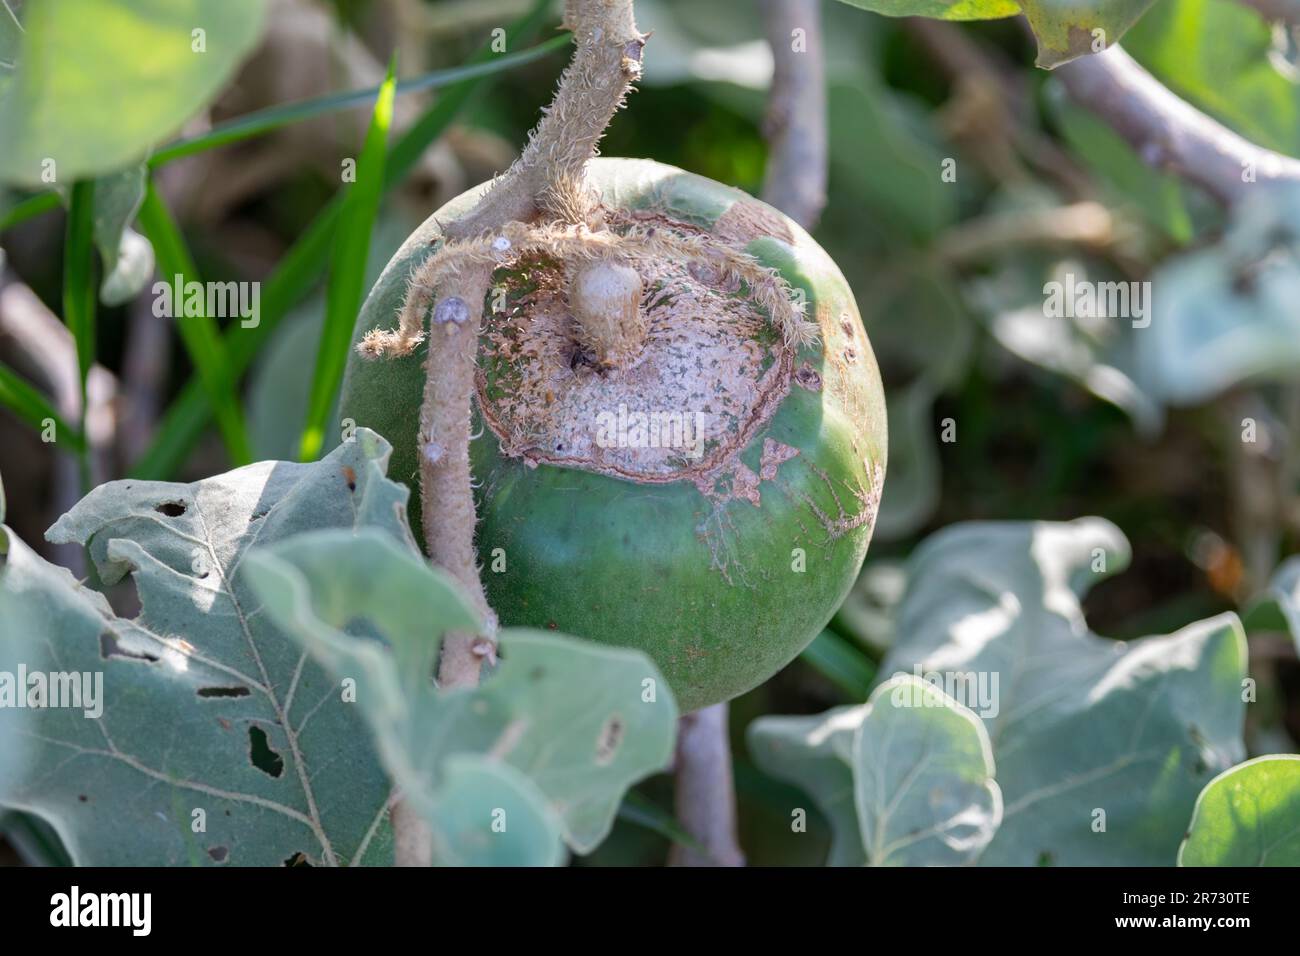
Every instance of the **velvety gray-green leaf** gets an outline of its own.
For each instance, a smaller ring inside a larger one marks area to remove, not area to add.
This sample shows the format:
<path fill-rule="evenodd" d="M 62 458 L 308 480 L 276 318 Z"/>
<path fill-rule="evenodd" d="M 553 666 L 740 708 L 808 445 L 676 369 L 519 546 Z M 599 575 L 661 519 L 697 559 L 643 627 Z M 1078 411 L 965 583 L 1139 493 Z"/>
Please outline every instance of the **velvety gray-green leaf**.
<path fill-rule="evenodd" d="M 827 862 L 830 866 L 860 866 L 867 862 L 855 801 L 853 766 L 854 737 L 867 713 L 867 705 L 836 708 L 816 716 L 764 716 L 753 722 L 748 731 L 748 750 L 760 768 L 772 776 L 796 785 L 805 791 L 832 824 L 832 842 Z"/>
<path fill-rule="evenodd" d="M 14 621 L 26 621 L 28 650 L 21 652 L 29 670 L 102 673 L 102 715 L 95 720 L 69 709 L 0 710 L 0 736 L 22 735 L 32 752 L 28 771 L 5 788 L 5 804 L 41 815 L 53 824 L 78 864 L 125 865 L 278 865 L 298 854 L 314 863 L 389 862 L 392 856 L 386 809 L 391 789 L 357 708 L 343 702 L 340 686 L 273 622 L 238 571 L 252 543 L 273 543 L 311 528 L 374 525 L 410 545 L 405 516 L 406 487 L 383 478 L 390 446 L 364 429 L 318 464 L 260 463 L 192 484 L 120 481 L 98 487 L 47 534 L 52 541 L 86 544 L 105 584 L 132 575 L 144 609 L 136 619 L 116 618 L 101 594 L 84 587 L 13 539 L 0 579 L 0 648 L 14 647 Z"/>
<path fill-rule="evenodd" d="M 324 531 L 258 553 L 249 560 L 249 582 L 265 599 L 267 610 L 333 673 L 357 680 L 357 697 L 392 774 L 438 830 L 437 795 L 445 783 L 445 762 L 452 753 L 489 754 L 525 773 L 544 793 L 571 847 L 582 853 L 594 848 L 608 832 L 624 791 L 634 782 L 663 767 L 671 756 L 677 710 L 665 681 L 650 661 L 638 652 L 592 644 L 551 632 L 508 629 L 499 634 L 502 662 L 479 688 L 438 690 L 424 677 L 437 650 L 436 635 L 452 629 L 473 630 L 479 625 L 447 580 L 412 552 L 370 534 L 350 538 Z M 342 631 L 351 620 L 364 618 L 377 629 L 385 643 L 357 640 Z"/>
<path fill-rule="evenodd" d="M 145 197 L 147 169 L 141 164 L 100 178 L 95 182 L 94 199 L 94 236 L 104 268 L 100 291 L 100 300 L 107 306 L 120 305 L 134 298 L 152 277 L 155 263 L 153 249 L 149 241 L 129 228 Z"/>
<path fill-rule="evenodd" d="M 1248 630 L 1260 629 L 1283 630 L 1288 631 L 1300 650 L 1300 554 L 1289 558 L 1282 563 L 1273 574 L 1266 593 L 1253 602 L 1246 614 L 1245 622 Z"/>
<path fill-rule="evenodd" d="M 996 271 L 969 284 L 969 299 L 980 309 L 995 339 L 1008 351 L 1026 361 L 1075 382 L 1100 399 L 1114 405 L 1129 415 L 1137 431 L 1146 437 L 1158 434 L 1164 422 L 1164 407 L 1139 384 L 1137 349 L 1139 339 L 1151 330 L 1136 326 L 1149 322 L 1152 296 L 1141 298 L 1142 317 L 1127 281 L 1105 273 L 1093 263 L 1076 259 L 1042 260 L 1035 256 L 1019 256 Z M 1124 314 L 1109 315 L 1110 305 L 1077 311 L 1066 290 L 1123 288 Z M 1061 309 L 1046 309 L 1049 288 L 1061 289 Z"/>
<path fill-rule="evenodd" d="M 434 833 L 434 859 L 442 866 L 560 866 L 565 855 L 560 822 L 551 811 L 545 796 L 524 773 L 498 760 L 466 754 L 449 755 L 431 812 L 437 823 Z"/>
<path fill-rule="evenodd" d="M 1210 782 L 1198 797 L 1186 837 L 1177 853 L 1180 866 L 1300 866 L 1300 756 L 1288 754 L 1258 757 L 1230 769 Z"/>
<path fill-rule="evenodd" d="M 1005 804 L 1002 824 L 980 861 L 992 865 L 1167 865 L 1175 853 L 1197 794 L 1211 777 L 1243 757 L 1245 644 L 1239 621 L 1230 614 L 1198 622 L 1172 634 L 1117 644 L 1089 632 L 1079 597 L 1097 581 L 1124 568 L 1129 554 L 1125 537 L 1109 522 L 1091 518 L 1065 523 L 971 523 L 950 527 L 926 540 L 910 560 L 907 591 L 897 614 L 895 643 L 880 672 L 934 674 L 952 683 L 952 695 L 980 715 L 989 732 Z"/>
<path fill-rule="evenodd" d="M 872 695 L 865 718 L 856 731 L 853 744 L 854 796 L 860 830 L 870 865 L 961 865 L 976 860 L 993 838 L 1003 813 L 1001 792 L 994 779 L 994 764 L 989 737 L 979 717 L 939 689 L 913 675 L 902 675 L 880 685 Z"/>
<path fill-rule="evenodd" d="M 1295 381 L 1300 375 L 1300 311 L 1294 305 L 1300 297 L 1300 187 L 1271 189 L 1262 187 L 1235 208 L 1232 225 L 1222 241 L 1166 262 L 1153 277 L 1153 313 L 1151 325 L 1136 336 L 1139 375 L 1145 391 L 1170 404 L 1198 403 L 1240 383 L 1267 380 Z"/>

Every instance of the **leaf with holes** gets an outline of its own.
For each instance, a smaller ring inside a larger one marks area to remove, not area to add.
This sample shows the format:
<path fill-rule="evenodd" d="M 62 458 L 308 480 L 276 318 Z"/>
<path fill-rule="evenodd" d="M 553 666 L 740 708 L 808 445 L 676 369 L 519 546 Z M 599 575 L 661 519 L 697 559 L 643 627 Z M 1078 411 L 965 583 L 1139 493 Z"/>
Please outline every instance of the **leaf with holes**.
<path fill-rule="evenodd" d="M 1173 634 L 1120 643 L 1090 633 L 1079 600 L 1091 585 L 1126 565 L 1129 546 L 1120 531 L 1105 520 L 1089 518 L 1066 523 L 969 523 L 948 528 L 926 540 L 910 560 L 907 590 L 896 615 L 896 641 L 880 672 L 937 675 L 954 697 L 979 714 L 988 730 L 1005 805 L 1002 823 L 980 862 L 993 865 L 1167 865 L 1173 858 L 1197 794 L 1211 777 L 1243 757 L 1245 642 L 1239 621 L 1230 614 L 1197 622 Z"/>
<path fill-rule="evenodd" d="M 51 541 L 86 543 L 102 579 L 110 585 L 132 574 L 144 609 L 134 620 L 115 617 L 102 595 L 77 583 L 66 570 L 47 564 L 11 533 L 0 576 L 0 656 L 13 655 L 19 638 L 29 646 L 18 653 L 29 674 L 90 675 L 82 708 L 0 709 L 0 740 L 23 739 L 32 753 L 28 773 L 0 784 L 0 803 L 42 815 L 55 826 L 77 863 L 125 865 L 205 864 L 274 865 L 291 860 L 330 864 L 392 862 L 386 808 L 391 790 L 358 708 L 343 701 L 340 685 L 272 622 L 239 570 L 251 544 L 271 544 L 310 529 L 374 527 L 410 543 L 405 514 L 406 488 L 383 477 L 390 447 L 375 434 L 363 430 L 316 464 L 260 463 L 192 484 L 120 481 L 98 487 L 49 531 Z"/>
<path fill-rule="evenodd" d="M 663 675 L 642 652 L 589 643 L 552 632 L 507 628 L 500 633 L 501 663 L 479 688 L 439 690 L 417 676 L 428 672 L 437 650 L 428 622 L 443 621 L 448 629 L 473 629 L 478 622 L 448 581 L 412 552 L 378 534 L 320 531 L 251 554 L 245 577 L 262 598 L 267 613 L 305 645 L 332 674 L 355 678 L 357 701 L 369 722 L 393 778 L 430 822 L 437 839 L 444 829 L 448 760 L 456 754 L 486 755 L 524 774 L 540 791 L 569 844 L 579 852 L 589 852 L 608 834 L 624 791 L 635 782 L 665 766 L 671 757 L 677 710 Z M 358 641 L 345 631 L 357 618 L 369 622 L 384 641 Z M 476 825 L 490 835 L 492 801 L 483 799 Z M 480 844 L 485 855 L 497 852 L 490 841 Z"/>
<path fill-rule="evenodd" d="M 1300 866 L 1300 755 L 1272 755 L 1253 759 L 1224 772 L 1208 784 L 1198 798 L 1187 834 L 1178 852 L 1178 865 L 1186 866 Z"/>

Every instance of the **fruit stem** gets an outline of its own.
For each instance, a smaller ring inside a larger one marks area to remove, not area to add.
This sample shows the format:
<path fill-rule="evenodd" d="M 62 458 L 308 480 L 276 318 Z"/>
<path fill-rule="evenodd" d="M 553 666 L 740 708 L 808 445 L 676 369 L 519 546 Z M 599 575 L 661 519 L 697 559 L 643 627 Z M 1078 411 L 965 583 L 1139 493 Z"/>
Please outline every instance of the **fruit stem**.
<path fill-rule="evenodd" d="M 471 407 L 482 305 L 490 282 L 491 265 L 474 264 L 448 278 L 440 288 L 438 302 L 430 321 L 426 378 L 418 439 L 424 537 L 430 559 L 456 579 L 486 623 L 480 635 L 454 632 L 444 636 L 438 676 L 440 687 L 471 686 L 477 683 L 484 654 L 475 647 L 482 639 L 495 642 L 496 618 L 488 604 L 479 575 L 474 536 L 476 518 L 469 458 Z"/>
<path fill-rule="evenodd" d="M 469 462 L 470 416 L 481 314 L 494 266 L 479 261 L 452 272 L 439 284 L 430 328 L 419 436 L 422 518 L 426 547 L 433 562 L 449 572 L 463 585 L 485 622 L 482 634 L 449 633 L 443 637 L 438 679 L 442 688 L 477 684 L 483 659 L 494 659 L 497 621 L 487 602 L 479 575 L 474 540 L 476 517 Z M 578 47 L 553 100 L 520 157 L 466 216 L 447 225 L 443 235 L 451 242 L 481 236 L 517 221 L 531 221 L 541 212 L 567 223 L 599 226 L 599 207 L 583 183 L 584 169 L 606 127 L 640 73 L 644 37 L 636 30 L 631 0 L 566 0 L 564 24 L 572 30 Z M 433 852 L 427 823 L 400 798 L 392 814 L 398 864 L 430 866 Z M 384 354 L 380 341 L 374 341 L 374 354 Z M 413 285 L 409 296 L 428 294 Z M 403 343 L 414 346 L 418 334 Z"/>
<path fill-rule="evenodd" d="M 607 126 L 641 72 L 641 56 L 646 38 L 636 28 L 631 0 L 566 0 L 564 24 L 573 32 L 577 46 L 571 63 L 562 76 L 555 96 L 518 160 L 499 178 L 475 208 L 464 217 L 448 225 L 446 235 L 451 240 L 475 237 L 511 221 L 531 221 L 541 212 L 566 222 L 596 225 L 597 210 L 583 183 L 585 168 Z"/>

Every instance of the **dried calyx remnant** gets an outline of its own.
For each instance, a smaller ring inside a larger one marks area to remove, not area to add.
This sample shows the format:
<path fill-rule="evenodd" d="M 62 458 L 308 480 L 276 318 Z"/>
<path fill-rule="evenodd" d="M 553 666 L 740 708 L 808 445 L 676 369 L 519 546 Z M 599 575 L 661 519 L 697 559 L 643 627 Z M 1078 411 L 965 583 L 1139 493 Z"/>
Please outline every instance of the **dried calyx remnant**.
<path fill-rule="evenodd" d="M 437 298 L 448 279 L 477 264 L 494 269 L 490 292 L 481 307 L 483 344 L 477 390 L 481 409 L 506 453 L 531 461 L 589 469 L 641 481 L 669 481 L 706 473 L 742 448 L 788 392 L 795 351 L 816 339 L 816 326 L 802 314 L 782 277 L 736 247 L 696 227 L 655 216 L 652 221 L 615 210 L 601 210 L 605 228 L 594 232 L 584 226 L 511 224 L 495 234 L 443 245 L 426 263 L 409 289 L 397 330 L 372 329 L 359 346 L 364 355 L 407 355 L 424 340 L 426 315 L 432 328 L 466 323 L 470 306 L 458 299 Z M 492 311 L 504 288 L 508 309 Z M 627 440 L 628 423 L 640 436 Z"/>

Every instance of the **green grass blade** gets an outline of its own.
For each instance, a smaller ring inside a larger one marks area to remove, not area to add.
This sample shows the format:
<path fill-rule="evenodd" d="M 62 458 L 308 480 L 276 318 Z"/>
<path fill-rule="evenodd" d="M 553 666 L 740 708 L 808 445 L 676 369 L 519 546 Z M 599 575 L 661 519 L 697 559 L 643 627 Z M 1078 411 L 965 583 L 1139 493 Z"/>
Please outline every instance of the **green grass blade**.
<path fill-rule="evenodd" d="M 82 422 L 77 426 L 83 430 L 86 405 L 86 387 L 89 371 L 94 362 L 96 347 L 95 338 L 96 288 L 93 259 L 94 182 L 88 180 L 76 182 L 72 187 L 68 214 L 64 256 L 62 304 L 66 324 L 75 341 L 78 360 Z"/>
<path fill-rule="evenodd" d="M 59 193 L 52 191 L 47 191 L 30 196 L 18 202 L 4 214 L 0 216 L 0 231 L 10 228 L 46 212 L 52 211 L 60 207 Z"/>
<path fill-rule="evenodd" d="M 259 136 L 290 125 L 375 101 L 382 87 L 376 86 L 271 107 L 248 114 L 218 125 L 205 133 L 164 145 L 149 160 L 150 167 L 157 167 L 181 158 Z M 567 36 L 554 38 L 527 50 L 453 68 L 434 71 L 397 83 L 395 91 L 396 95 L 445 87 L 507 71 L 539 59 L 568 42 Z"/>
<path fill-rule="evenodd" d="M 391 63 L 387 75 L 376 99 L 370 123 L 355 170 L 355 180 L 347 187 L 334 244 L 327 286 L 326 309 L 299 452 L 301 461 L 311 461 L 317 458 L 323 445 L 327 417 L 342 379 L 354 324 L 363 298 L 371 236 L 383 191 L 388 135 L 392 120 L 395 83 L 393 67 Z"/>
<path fill-rule="evenodd" d="M 198 315 L 176 315 L 174 321 L 212 407 L 216 410 L 217 423 L 232 464 L 241 465 L 252 461 L 251 449 L 236 388 L 237 378 L 232 374 L 226 358 L 226 347 L 215 318 L 205 313 Z M 182 282 L 203 282 L 175 221 L 151 181 L 139 214 L 139 221 L 155 249 L 159 272 L 169 284 L 179 275 Z M 173 302 L 178 312 L 180 303 Z"/>
<path fill-rule="evenodd" d="M 374 101 L 381 87 L 371 87 L 267 108 L 222 123 L 203 133 L 161 146 L 147 161 L 152 169 L 206 151 L 257 137 L 284 127 Z M 470 81 L 499 74 L 535 61 L 568 44 L 570 38 L 565 33 L 521 52 L 494 57 L 489 60 L 474 60 L 462 66 L 434 71 L 397 83 L 396 95 L 425 90 L 456 86 L 472 87 Z M 58 193 L 51 191 L 28 196 L 0 217 L 0 230 L 4 230 L 59 207 Z"/>
<path fill-rule="evenodd" d="M 832 631 L 824 630 L 800 655 L 801 659 L 810 665 L 839 688 L 853 701 L 864 701 L 868 698 L 876 676 L 876 665 L 853 645 Z"/>
<path fill-rule="evenodd" d="M 73 449 L 79 452 L 84 449 L 84 440 L 79 429 L 65 422 L 44 395 L 7 365 L 0 363 L 0 405 L 9 409 L 19 418 L 38 430 L 44 429 L 46 421 L 54 421 L 57 440 L 66 439 Z"/>
<path fill-rule="evenodd" d="M 234 329 L 225 336 L 231 372 L 234 377 L 241 376 L 288 310 L 310 291 L 327 264 L 332 247 L 331 238 L 341 214 L 342 197 L 336 195 L 292 246 L 262 287 L 261 322 L 255 329 Z M 207 398 L 197 382 L 188 383 L 163 417 L 151 445 L 131 469 L 131 477 L 161 480 L 173 476 L 197 441 L 211 414 Z M 395 142 L 389 153 L 385 175 L 385 192 L 402 180 L 430 144 L 438 138 L 475 93 L 480 95 L 496 75 L 467 80 L 447 89 L 435 104 Z M 532 9 L 507 32 L 508 42 L 515 42 L 537 28 L 550 13 L 548 0 L 538 0 Z M 470 62 L 477 62 L 493 55 L 486 44 Z M 549 49 L 557 45 L 552 41 L 542 45 Z M 568 43 L 568 34 L 556 39 Z"/>

